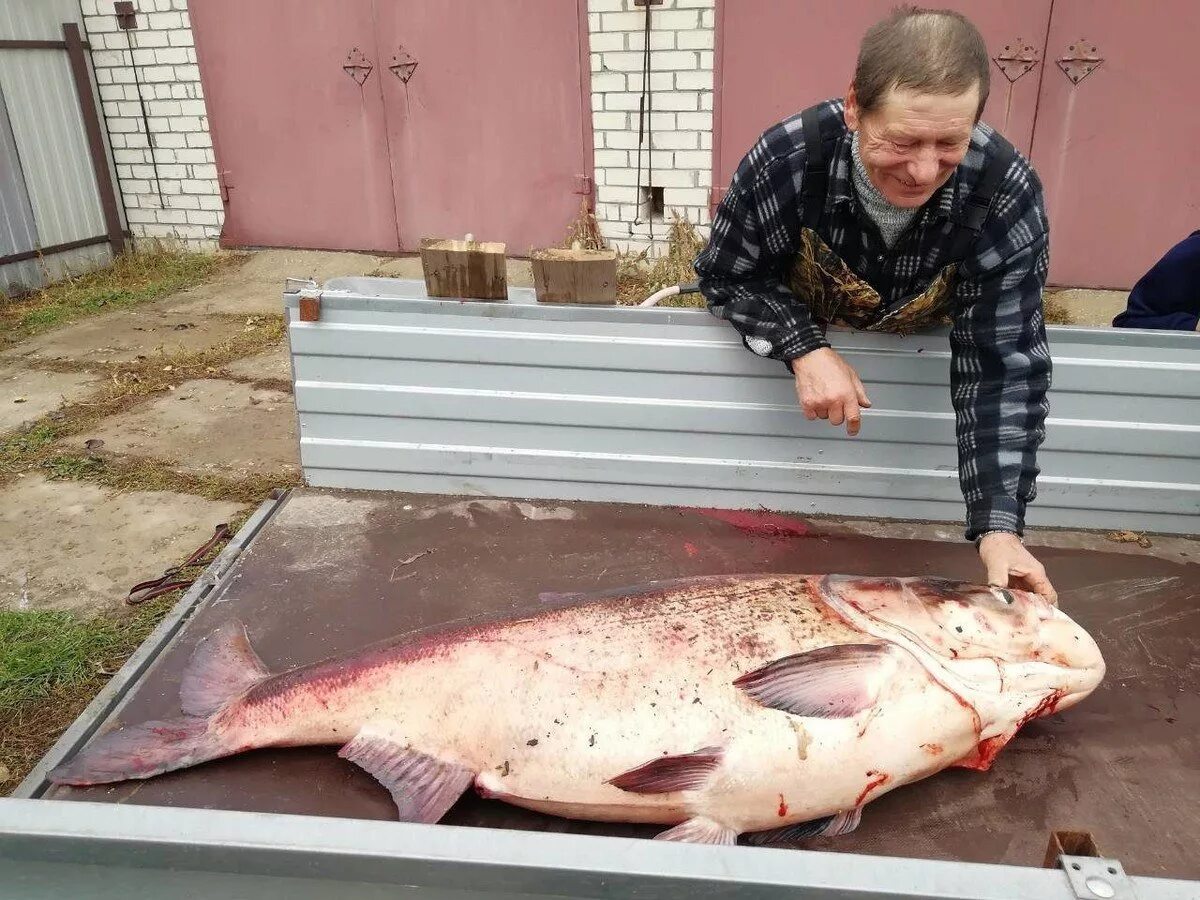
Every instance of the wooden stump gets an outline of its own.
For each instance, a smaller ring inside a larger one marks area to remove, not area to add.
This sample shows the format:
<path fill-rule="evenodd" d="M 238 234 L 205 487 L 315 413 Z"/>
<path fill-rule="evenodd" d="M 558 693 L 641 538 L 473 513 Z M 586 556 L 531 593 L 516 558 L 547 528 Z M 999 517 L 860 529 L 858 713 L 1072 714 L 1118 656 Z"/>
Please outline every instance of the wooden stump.
<path fill-rule="evenodd" d="M 478 300 L 507 300 L 507 279 L 504 243 L 427 238 L 422 240 L 420 250 L 427 294 L 430 297 L 448 297 Z"/>
<path fill-rule="evenodd" d="M 534 251 L 531 260 L 537 301 L 549 303 L 612 304 L 617 303 L 617 271 L 615 250 L 550 249 Z"/>

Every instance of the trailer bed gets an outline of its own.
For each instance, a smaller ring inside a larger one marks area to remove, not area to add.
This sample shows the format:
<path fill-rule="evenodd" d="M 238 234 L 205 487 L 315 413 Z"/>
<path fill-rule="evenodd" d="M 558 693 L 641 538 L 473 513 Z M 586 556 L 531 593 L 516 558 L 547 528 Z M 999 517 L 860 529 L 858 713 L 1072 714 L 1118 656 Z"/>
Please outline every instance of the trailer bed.
<path fill-rule="evenodd" d="M 180 673 L 198 640 L 229 617 L 241 618 L 265 664 L 276 672 L 403 632 L 433 629 L 450 622 L 514 617 L 542 608 L 541 592 L 591 591 L 661 578 L 741 572 L 924 574 L 979 579 L 978 561 L 970 544 L 881 539 L 830 533 L 817 522 L 761 514 L 612 504 L 536 502 L 298 489 L 285 497 L 230 570 L 101 725 L 177 716 Z M 810 849 L 921 859 L 1040 866 L 1051 830 L 1088 830 L 1104 854 L 1120 860 L 1130 875 L 1200 880 L 1200 639 L 1200 568 L 1139 555 L 1046 549 L 1041 554 L 1061 594 L 1060 604 L 1094 635 L 1106 657 L 1109 675 L 1094 695 L 1077 708 L 1030 724 L 1012 741 L 987 774 L 954 769 L 890 793 L 867 805 L 861 826 L 851 835 L 809 842 Z M 47 787 L 40 795 L 50 799 L 392 820 L 396 814 L 389 794 L 364 771 L 337 757 L 331 747 L 258 751 L 140 782 L 88 788 Z M 658 828 L 573 822 L 479 799 L 469 792 L 443 820 L 449 825 L 649 838 Z"/>

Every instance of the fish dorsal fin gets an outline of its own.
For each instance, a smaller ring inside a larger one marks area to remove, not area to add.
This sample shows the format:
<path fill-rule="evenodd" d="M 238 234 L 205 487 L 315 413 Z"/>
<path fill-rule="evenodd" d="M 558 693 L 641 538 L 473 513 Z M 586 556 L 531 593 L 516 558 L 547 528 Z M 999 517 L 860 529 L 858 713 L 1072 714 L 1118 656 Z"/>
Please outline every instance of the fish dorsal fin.
<path fill-rule="evenodd" d="M 252 647 L 242 623 L 231 619 L 223 624 L 198 644 L 184 673 L 180 690 L 181 710 L 188 716 L 206 717 L 215 713 L 226 703 L 269 676 L 269 672 Z"/>
<path fill-rule="evenodd" d="M 721 764 L 722 750 L 716 747 L 708 747 L 686 754 L 657 758 L 610 779 L 608 783 L 628 792 L 652 794 L 696 789 L 702 786 L 712 772 Z"/>
<path fill-rule="evenodd" d="M 360 766 L 390 791 L 398 810 L 401 821 L 431 824 L 438 822 L 453 805 L 472 782 L 475 774 L 467 768 L 403 746 L 382 735 L 364 729 L 339 751 L 338 755 Z"/>
<path fill-rule="evenodd" d="M 898 669 L 894 651 L 888 644 L 848 644 L 824 647 L 781 658 L 736 679 L 733 683 L 762 705 L 799 716 L 822 718 L 848 718 L 873 706 L 887 681 Z"/>

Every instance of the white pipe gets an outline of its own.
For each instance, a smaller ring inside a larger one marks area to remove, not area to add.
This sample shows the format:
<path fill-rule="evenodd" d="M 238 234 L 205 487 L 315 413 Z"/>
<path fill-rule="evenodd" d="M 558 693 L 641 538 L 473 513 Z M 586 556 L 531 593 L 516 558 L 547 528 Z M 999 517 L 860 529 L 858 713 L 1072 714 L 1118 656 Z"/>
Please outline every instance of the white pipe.
<path fill-rule="evenodd" d="M 640 303 L 640 306 L 654 306 L 661 300 L 680 293 L 680 286 L 677 284 L 662 289 Z"/>

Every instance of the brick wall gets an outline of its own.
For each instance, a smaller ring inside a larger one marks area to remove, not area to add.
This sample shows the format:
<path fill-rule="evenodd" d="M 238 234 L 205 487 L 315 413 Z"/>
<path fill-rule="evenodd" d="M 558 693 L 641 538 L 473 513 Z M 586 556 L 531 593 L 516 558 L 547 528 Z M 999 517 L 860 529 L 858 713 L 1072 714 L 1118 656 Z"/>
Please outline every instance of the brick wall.
<path fill-rule="evenodd" d="M 136 0 L 138 30 L 119 31 L 111 0 L 81 0 L 85 26 L 92 48 L 92 58 L 116 165 L 118 181 L 134 238 L 176 238 L 196 249 L 215 247 L 220 233 L 223 210 L 186 0 Z M 142 118 L 142 100 L 149 125 L 149 139 Z"/>
<path fill-rule="evenodd" d="M 634 6 L 633 0 L 588 0 L 595 158 L 596 210 L 602 233 L 620 250 L 648 248 L 652 230 L 656 249 L 661 246 L 674 211 L 700 226 L 701 233 L 707 233 L 711 179 L 714 21 L 714 0 L 665 0 L 661 6 L 651 7 L 650 64 L 650 140 L 642 145 L 640 177 L 638 172 L 639 106 L 643 84 L 645 8 Z M 647 221 L 651 215 L 646 188 L 661 187 L 664 214 Z"/>

